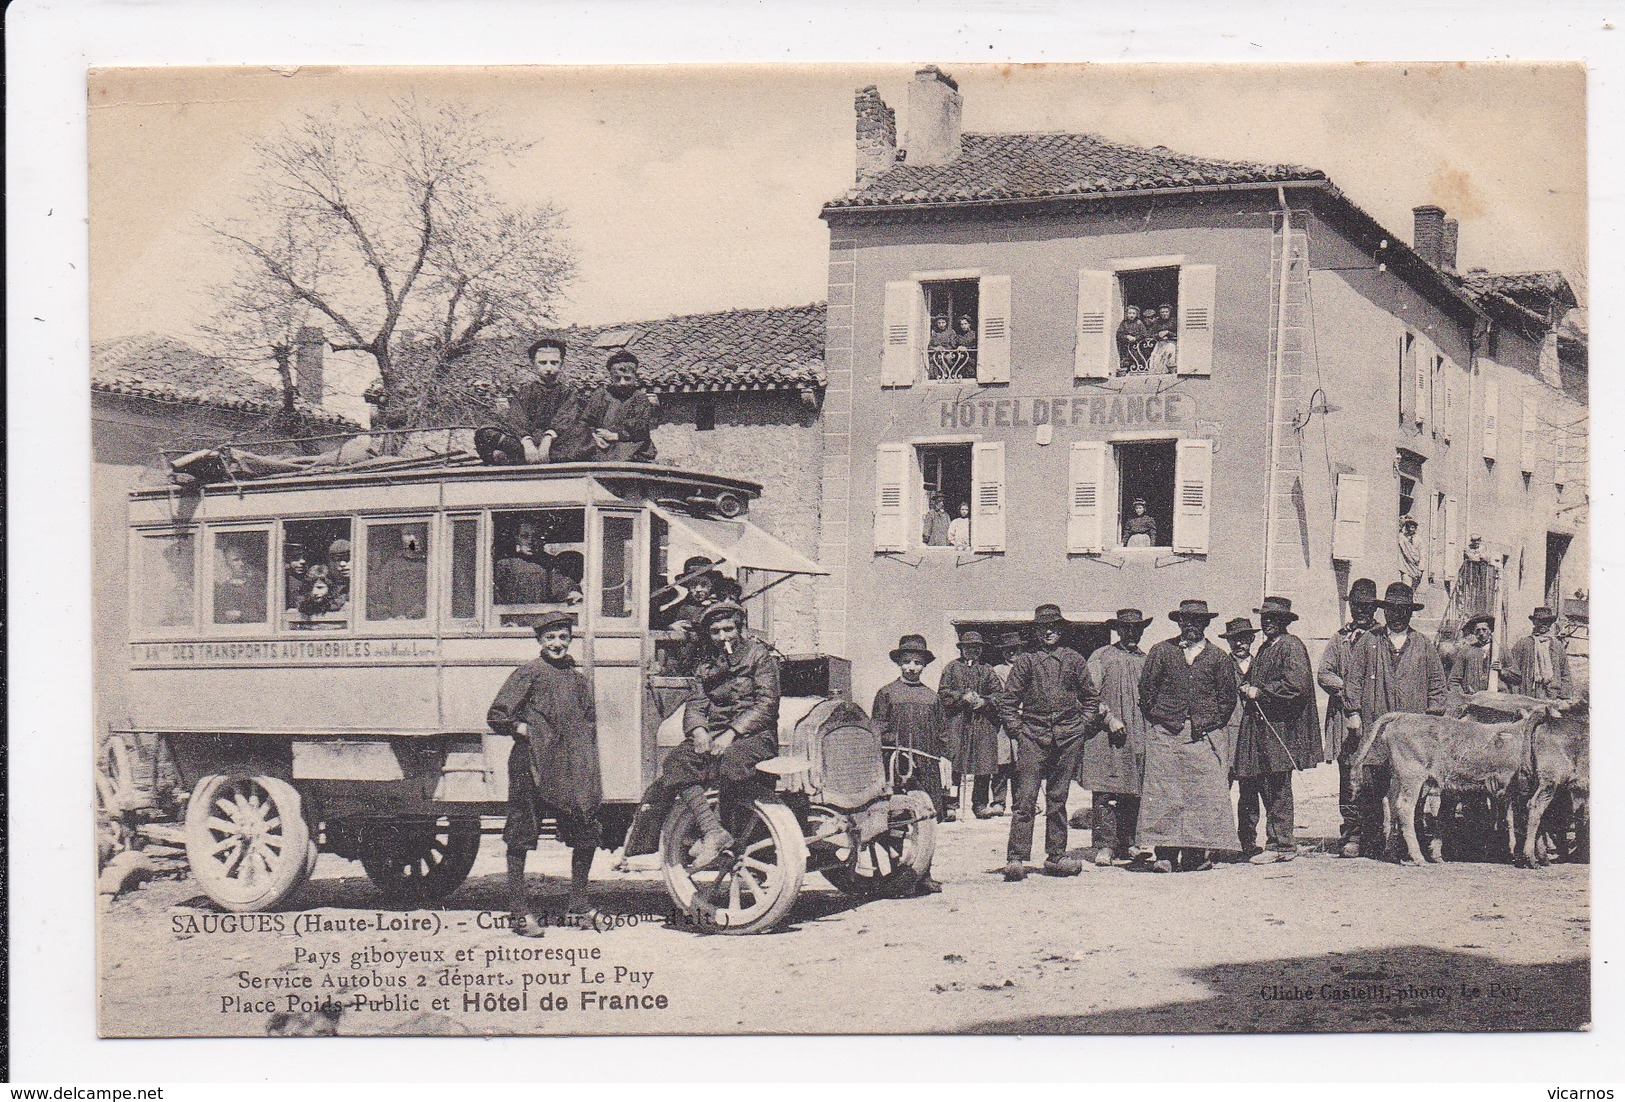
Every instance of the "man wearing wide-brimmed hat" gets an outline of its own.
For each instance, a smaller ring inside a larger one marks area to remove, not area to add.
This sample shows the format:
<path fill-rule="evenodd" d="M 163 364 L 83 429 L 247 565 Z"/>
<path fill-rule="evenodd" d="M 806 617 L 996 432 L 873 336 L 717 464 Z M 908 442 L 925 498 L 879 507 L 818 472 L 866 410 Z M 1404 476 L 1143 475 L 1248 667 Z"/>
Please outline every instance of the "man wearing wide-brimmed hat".
<path fill-rule="evenodd" d="M 1113 644 L 1094 650 L 1087 663 L 1100 695 L 1100 714 L 1104 725 L 1086 738 L 1077 782 L 1091 793 L 1091 839 L 1095 848 L 1094 863 L 1104 868 L 1135 850 L 1148 725 L 1138 705 L 1138 682 L 1146 657 L 1139 644 L 1150 619 L 1134 608 L 1123 608 L 1107 622 L 1117 636 Z"/>
<path fill-rule="evenodd" d="M 1359 741 L 1359 734 L 1387 713 L 1444 715 L 1446 686 L 1442 663 L 1435 644 L 1412 626 L 1412 616 L 1424 606 L 1416 602 L 1411 586 L 1397 581 L 1386 588 L 1381 605 L 1385 626 L 1364 634 L 1352 648 L 1343 694 L 1347 729 Z M 1357 784 L 1361 823 L 1359 839 L 1343 849 L 1346 856 L 1380 856 L 1383 833 L 1382 800 L 1387 791 L 1391 765 L 1387 746 L 1380 738 L 1373 743 L 1364 760 L 1365 770 L 1352 780 Z"/>
<path fill-rule="evenodd" d="M 1085 739 L 1098 723 L 1098 696 L 1083 656 L 1060 642 L 1067 622 L 1056 604 L 1038 605 L 1031 627 L 1034 649 L 1015 658 L 998 705 L 1006 730 L 1013 733 L 1017 746 L 1015 807 L 1007 846 L 1005 880 L 1018 882 L 1026 877 L 1026 862 L 1031 856 L 1039 788 L 1043 787 L 1046 810 L 1044 873 L 1054 876 L 1073 876 L 1081 872 L 1081 864 L 1067 854 L 1068 830 L 1066 803 Z"/>
<path fill-rule="evenodd" d="M 1532 632 L 1510 648 L 1500 677 L 1508 690 L 1543 699 L 1568 699 L 1571 685 L 1566 645 L 1553 629 L 1558 616 L 1548 607 L 1542 606 L 1535 609 L 1531 615 Z"/>
<path fill-rule="evenodd" d="M 959 637 L 960 657 L 948 663 L 939 680 L 939 697 L 946 719 L 946 736 L 951 756 L 962 778 L 971 778 L 971 804 L 976 818 L 989 818 L 989 784 L 998 767 L 998 695 L 1004 686 L 991 666 L 984 659 L 985 643 L 980 631 L 966 630 Z"/>
<path fill-rule="evenodd" d="M 1245 682 L 1239 686 L 1242 714 L 1233 767 L 1239 788 L 1238 829 L 1243 851 L 1256 863 L 1290 860 L 1296 856 L 1292 772 L 1320 765 L 1321 734 L 1313 673 L 1306 645 L 1288 630 L 1297 617 L 1288 598 L 1269 595 L 1255 612 L 1259 617 L 1263 641 L 1254 657 Z M 1260 804 L 1266 816 L 1267 847 L 1261 852 L 1256 843 Z"/>
<path fill-rule="evenodd" d="M 1367 577 L 1352 582 L 1346 597 L 1351 619 L 1328 643 L 1317 671 L 1317 682 L 1328 695 L 1321 756 L 1324 761 L 1337 760 L 1339 767 L 1340 846 L 1352 856 L 1357 854 L 1360 834 L 1360 812 L 1349 764 L 1358 747 L 1358 738 L 1350 739 L 1346 724 L 1346 680 L 1352 649 L 1364 635 L 1376 629 L 1376 614 L 1379 603 L 1375 582 Z"/>
<path fill-rule="evenodd" d="M 1236 707 L 1236 684 L 1232 659 L 1204 637 L 1208 625 L 1216 616 L 1203 600 L 1185 600 L 1169 616 L 1181 627 L 1179 637 L 1157 643 L 1149 650 L 1138 688 L 1140 706 L 1149 723 L 1139 824 L 1139 844 L 1157 847 L 1156 871 L 1198 870 L 1212 867 L 1210 851 L 1234 848 L 1235 825 L 1229 798 L 1229 774 L 1224 752 L 1225 729 Z"/>
<path fill-rule="evenodd" d="M 1462 639 L 1455 649 L 1447 677 L 1447 691 L 1465 697 L 1488 690 L 1493 657 L 1493 640 L 1495 617 L 1488 615 L 1477 615 L 1468 619 L 1463 626 Z"/>

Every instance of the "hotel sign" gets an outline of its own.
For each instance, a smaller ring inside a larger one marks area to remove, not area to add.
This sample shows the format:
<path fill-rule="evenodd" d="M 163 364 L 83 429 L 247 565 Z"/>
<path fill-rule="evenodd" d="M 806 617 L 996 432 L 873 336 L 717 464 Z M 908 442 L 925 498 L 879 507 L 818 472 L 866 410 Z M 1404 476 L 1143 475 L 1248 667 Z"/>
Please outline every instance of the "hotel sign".
<path fill-rule="evenodd" d="M 1050 397 L 979 397 L 967 400 L 944 400 L 940 402 L 940 428 L 947 429 L 997 428 L 1053 425 L 1058 428 L 1122 428 L 1183 427 L 1195 424 L 1197 406 L 1189 394 L 1165 392 L 1149 394 L 1098 394 Z"/>

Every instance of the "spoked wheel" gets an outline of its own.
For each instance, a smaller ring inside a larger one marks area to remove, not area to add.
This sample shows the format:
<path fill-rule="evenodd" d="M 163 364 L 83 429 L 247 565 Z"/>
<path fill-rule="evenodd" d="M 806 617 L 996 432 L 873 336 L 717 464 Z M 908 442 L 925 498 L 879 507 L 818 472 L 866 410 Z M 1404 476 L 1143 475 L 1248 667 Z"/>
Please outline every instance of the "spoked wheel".
<path fill-rule="evenodd" d="M 299 794 L 288 782 L 273 776 L 235 774 L 204 776 L 195 787 L 188 804 L 185 826 L 186 850 L 193 875 L 212 900 L 227 911 L 246 912 L 273 909 L 293 895 L 309 876 L 312 841 Z"/>
<path fill-rule="evenodd" d="M 703 835 L 687 806 L 678 802 L 666 819 L 661 838 L 662 869 L 668 894 L 677 908 L 695 924 L 709 931 L 726 934 L 745 934 L 769 931 L 787 916 L 797 897 L 806 872 L 807 850 L 795 812 L 776 799 L 758 799 L 752 802 L 748 822 L 735 836 L 734 848 L 706 870 L 693 870 L 688 867 L 690 849 Z"/>
<path fill-rule="evenodd" d="M 129 744 L 122 735 L 112 735 L 103 742 L 97 761 L 96 786 L 96 821 L 99 865 L 104 865 L 118 852 L 129 848 L 134 837 L 126 818 L 126 813 L 139 802 L 135 799 L 136 788 L 135 771 Z"/>
<path fill-rule="evenodd" d="M 888 830 L 861 847 L 837 847 L 836 856 L 842 863 L 824 870 L 824 877 L 841 892 L 866 897 L 882 897 L 906 894 L 930 869 L 936 843 L 937 829 L 934 805 L 928 793 L 914 792 L 902 797 L 894 797 L 890 812 L 891 824 Z"/>
<path fill-rule="evenodd" d="M 441 818 L 435 821 L 371 821 L 362 828 L 360 860 L 369 878 L 393 901 L 405 903 L 425 903 L 440 900 L 455 891 L 466 879 L 476 859 L 481 839 L 479 818 Z"/>

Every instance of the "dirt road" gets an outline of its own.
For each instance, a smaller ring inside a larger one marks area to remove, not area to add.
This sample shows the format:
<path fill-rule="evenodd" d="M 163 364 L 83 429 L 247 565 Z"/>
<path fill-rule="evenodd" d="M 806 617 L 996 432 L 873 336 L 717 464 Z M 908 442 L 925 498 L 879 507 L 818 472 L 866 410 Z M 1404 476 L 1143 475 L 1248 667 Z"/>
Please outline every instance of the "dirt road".
<path fill-rule="evenodd" d="M 386 911 L 358 866 L 325 854 L 295 910 L 272 916 L 221 916 L 190 881 L 158 881 L 117 900 L 104 916 L 102 1033 L 113 1036 L 257 1035 L 274 1012 L 343 1003 L 339 1033 L 1170 1032 L 1576 1029 L 1589 1022 L 1589 876 L 1585 865 L 1525 871 L 1498 864 L 1414 868 L 1314 854 L 1289 863 L 1168 876 L 1088 868 L 1081 877 L 1006 884 L 998 874 L 1008 818 L 943 826 L 936 864 L 942 895 L 855 905 L 813 876 L 790 922 L 771 936 L 704 936 L 664 920 L 669 907 L 655 872 L 610 875 L 605 858 L 600 904 L 624 924 L 605 933 L 555 929 L 536 942 L 484 927 L 505 909 L 500 840 L 488 837 L 471 879 L 438 910 Z M 1335 771 L 1323 768 L 1299 777 L 1298 821 L 1302 840 L 1335 835 Z M 559 905 L 568 852 L 550 843 L 533 862 L 549 875 L 538 906 Z M 547 958 L 512 960 L 515 951 L 547 950 Z"/>

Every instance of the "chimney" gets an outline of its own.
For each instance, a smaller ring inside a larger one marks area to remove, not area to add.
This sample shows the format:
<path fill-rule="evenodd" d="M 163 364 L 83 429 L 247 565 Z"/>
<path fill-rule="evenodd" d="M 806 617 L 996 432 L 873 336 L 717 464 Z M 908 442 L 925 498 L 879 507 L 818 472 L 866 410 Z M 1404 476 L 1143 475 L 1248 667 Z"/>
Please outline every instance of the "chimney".
<path fill-rule="evenodd" d="M 1443 223 L 1443 228 L 1441 242 L 1441 267 L 1448 272 L 1454 273 L 1456 269 L 1459 228 L 1459 220 L 1452 218 L 1446 218 Z"/>
<path fill-rule="evenodd" d="M 943 165 L 952 161 L 961 153 L 961 123 L 962 101 L 955 81 L 934 65 L 929 65 L 917 71 L 909 89 L 908 108 L 907 163 L 911 165 Z"/>
<path fill-rule="evenodd" d="M 326 343 L 323 328 L 307 326 L 300 329 L 297 336 L 295 359 L 296 386 L 301 397 L 311 406 L 321 408 L 324 396 L 324 370 L 323 365 Z"/>
<path fill-rule="evenodd" d="M 1440 266 L 1445 211 L 1436 205 L 1423 205 L 1413 208 L 1414 223 L 1413 248 L 1425 261 L 1436 267 Z"/>
<path fill-rule="evenodd" d="M 895 111 L 884 102 L 874 84 L 858 90 L 855 99 L 856 125 L 856 184 L 862 186 L 887 171 L 896 162 L 897 140 Z"/>

